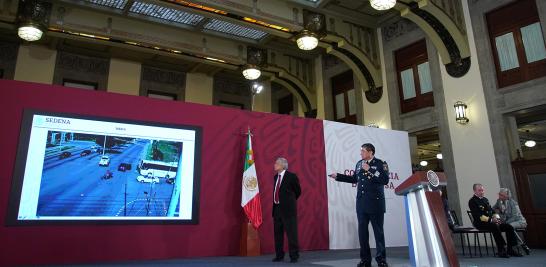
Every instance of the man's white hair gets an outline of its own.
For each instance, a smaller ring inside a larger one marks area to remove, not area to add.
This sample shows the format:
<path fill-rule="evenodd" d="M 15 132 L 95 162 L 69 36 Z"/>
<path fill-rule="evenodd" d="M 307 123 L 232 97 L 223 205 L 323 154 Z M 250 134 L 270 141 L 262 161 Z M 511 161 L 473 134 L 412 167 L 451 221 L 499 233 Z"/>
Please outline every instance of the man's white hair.
<path fill-rule="evenodd" d="M 288 168 L 288 163 L 287 159 L 286 159 L 282 157 L 278 157 L 276 161 L 280 163 L 283 167 L 284 170 L 287 170 Z"/>
<path fill-rule="evenodd" d="M 511 197 L 511 193 L 510 189 L 506 188 L 500 188 L 499 193 L 502 193 L 508 196 L 509 197 Z"/>

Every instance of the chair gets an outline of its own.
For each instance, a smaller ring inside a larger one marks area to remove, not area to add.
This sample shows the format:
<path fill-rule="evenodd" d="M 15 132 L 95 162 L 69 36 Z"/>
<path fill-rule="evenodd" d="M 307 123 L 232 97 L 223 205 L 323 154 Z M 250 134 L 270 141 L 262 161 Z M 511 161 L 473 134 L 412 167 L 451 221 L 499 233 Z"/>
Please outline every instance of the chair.
<path fill-rule="evenodd" d="M 516 236 L 519 240 L 522 243 L 526 245 L 527 228 L 515 228 Z M 517 251 L 521 253 L 519 244 L 518 246 L 516 246 Z M 528 255 L 530 254 L 526 251 L 525 253 Z M 521 236 L 517 233 L 522 233 L 522 235 Z"/>
<path fill-rule="evenodd" d="M 488 252 L 489 246 L 487 240 L 487 234 L 489 234 L 489 236 L 492 248 L 493 253 L 494 257 L 496 255 L 495 248 L 495 244 L 493 240 L 492 232 L 487 230 L 483 230 L 474 228 L 474 252 L 476 255 L 476 248 L 477 246 L 480 256 L 481 257 L 482 257 L 481 246 L 479 236 L 480 232 L 483 236 L 485 241 L 486 255 L 488 256 L 489 254 L 489 250 Z M 471 211 L 467 210 L 467 214 L 472 224 L 474 224 L 474 219 L 472 215 Z"/>
<path fill-rule="evenodd" d="M 456 213 L 454 210 L 449 210 L 448 213 L 452 220 L 454 225 L 455 226 L 451 229 L 453 234 L 458 235 L 459 235 L 461 243 L 463 254 L 464 257 L 466 255 L 465 250 L 465 242 L 466 240 L 466 245 L 470 256 L 472 257 L 472 255 L 470 243 L 468 234 L 472 233 L 476 230 L 472 227 L 463 227 L 460 222 Z"/>

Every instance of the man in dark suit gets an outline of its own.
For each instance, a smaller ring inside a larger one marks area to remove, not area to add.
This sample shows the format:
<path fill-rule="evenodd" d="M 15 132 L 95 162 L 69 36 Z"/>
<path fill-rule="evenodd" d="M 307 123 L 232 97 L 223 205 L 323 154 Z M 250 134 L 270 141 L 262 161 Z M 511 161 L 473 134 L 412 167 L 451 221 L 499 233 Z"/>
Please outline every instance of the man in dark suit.
<path fill-rule="evenodd" d="M 274 177 L 273 205 L 272 214 L 274 221 L 274 234 L 276 255 L 273 261 L 278 262 L 284 260 L 284 233 L 285 231 L 288 239 L 290 262 L 297 263 L 299 256 L 298 240 L 297 217 L 297 200 L 301 194 L 301 190 L 298 178 L 295 174 L 288 171 L 288 161 L 284 158 L 278 158 L 273 166 L 276 173 Z"/>
<path fill-rule="evenodd" d="M 499 215 L 494 213 L 489 203 L 488 199 L 484 197 L 484 189 L 483 185 L 478 183 L 473 185 L 474 196 L 469 201 L 468 205 L 473 218 L 473 225 L 478 229 L 491 231 L 495 240 L 496 245 L 498 249 L 498 257 L 507 258 L 511 256 L 516 257 L 522 257 L 522 254 L 512 248 L 517 245 L 517 238 L 514 229 L 511 225 L 502 222 Z M 501 233 L 502 231 L 506 232 L 507 241 L 506 243 Z"/>
<path fill-rule="evenodd" d="M 362 160 L 358 161 L 353 175 L 347 175 L 336 173 L 328 175 L 337 181 L 357 184 L 356 208 L 358 223 L 358 230 L 360 245 L 360 254 L 361 260 L 357 267 L 371 266 L 371 255 L 369 243 L 369 237 L 368 226 L 371 221 L 376 243 L 376 255 L 375 259 L 380 267 L 387 267 L 384 232 L 383 227 L 384 222 L 385 204 L 384 186 L 389 183 L 389 173 L 387 163 L 375 157 L 375 147 L 369 143 L 361 145 L 361 156 Z"/>

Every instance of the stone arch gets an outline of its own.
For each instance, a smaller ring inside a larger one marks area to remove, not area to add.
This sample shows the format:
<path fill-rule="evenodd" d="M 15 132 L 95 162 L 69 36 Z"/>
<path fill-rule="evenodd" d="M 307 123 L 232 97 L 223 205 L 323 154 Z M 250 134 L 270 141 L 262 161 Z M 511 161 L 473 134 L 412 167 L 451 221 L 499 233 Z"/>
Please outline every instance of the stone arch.
<path fill-rule="evenodd" d="M 407 3 L 399 1 L 395 7 L 400 13 L 402 17 L 414 22 L 417 26 L 421 28 L 430 39 L 436 48 L 445 67 L 448 74 L 454 77 L 462 77 L 468 72 L 471 63 L 468 42 L 465 34 L 463 34 L 450 17 L 445 14 L 446 13 L 429 0 L 420 0 Z"/>
<path fill-rule="evenodd" d="M 274 65 L 270 65 L 264 70 L 268 73 L 265 73 L 269 78 L 271 82 L 274 82 L 280 84 L 296 97 L 297 101 L 304 107 L 305 113 L 305 117 L 312 118 L 316 118 L 317 112 L 316 106 L 316 102 L 313 97 L 308 88 L 304 83 L 295 76 L 291 74 L 283 68 Z"/>

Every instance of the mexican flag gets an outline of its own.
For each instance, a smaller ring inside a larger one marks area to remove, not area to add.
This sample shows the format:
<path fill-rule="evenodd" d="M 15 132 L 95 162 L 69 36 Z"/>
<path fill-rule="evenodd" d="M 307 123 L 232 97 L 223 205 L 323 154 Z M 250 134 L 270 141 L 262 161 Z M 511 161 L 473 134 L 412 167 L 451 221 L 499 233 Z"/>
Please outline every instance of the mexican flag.
<path fill-rule="evenodd" d="M 244 171 L 242 181 L 242 196 L 241 205 L 243 208 L 248 219 L 256 230 L 262 223 L 262 213 L 258 182 L 257 177 L 256 170 L 254 162 L 254 157 L 252 149 L 251 137 L 250 130 L 248 133 L 247 148 L 245 158 Z"/>

